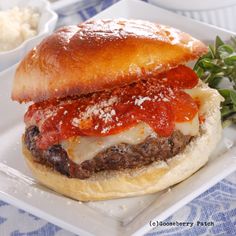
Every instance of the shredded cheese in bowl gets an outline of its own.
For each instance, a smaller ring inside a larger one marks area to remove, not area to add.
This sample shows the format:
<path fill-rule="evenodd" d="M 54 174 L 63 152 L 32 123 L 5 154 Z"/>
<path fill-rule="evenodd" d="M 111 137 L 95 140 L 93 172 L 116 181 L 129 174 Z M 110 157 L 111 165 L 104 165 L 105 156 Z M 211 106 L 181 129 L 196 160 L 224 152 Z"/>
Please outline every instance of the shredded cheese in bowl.
<path fill-rule="evenodd" d="M 36 35 L 37 35 L 37 31 L 40 14 L 36 11 L 33 9 L 29 7 L 19 8 L 20 7 L 16 7 L 4 11 L 0 11 L 0 52 L 7 51 L 11 50 L 17 47 L 21 44 L 26 40 Z"/>

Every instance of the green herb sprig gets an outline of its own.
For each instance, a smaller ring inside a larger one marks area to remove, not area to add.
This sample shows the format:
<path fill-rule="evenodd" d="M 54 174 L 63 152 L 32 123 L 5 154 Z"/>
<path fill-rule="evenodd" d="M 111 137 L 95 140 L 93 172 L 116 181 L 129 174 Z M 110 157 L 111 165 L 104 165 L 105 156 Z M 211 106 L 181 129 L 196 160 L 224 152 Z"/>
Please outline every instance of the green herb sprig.
<path fill-rule="evenodd" d="M 232 37 L 231 41 L 228 43 L 223 42 L 219 36 L 217 36 L 214 45 L 210 45 L 208 53 L 202 56 L 197 62 L 194 67 L 195 71 L 201 79 L 211 87 L 217 89 L 221 95 L 226 99 L 221 105 L 221 114 L 223 125 L 224 127 L 236 122 L 236 37 Z M 222 80 L 228 80 L 230 88 L 222 87 Z"/>

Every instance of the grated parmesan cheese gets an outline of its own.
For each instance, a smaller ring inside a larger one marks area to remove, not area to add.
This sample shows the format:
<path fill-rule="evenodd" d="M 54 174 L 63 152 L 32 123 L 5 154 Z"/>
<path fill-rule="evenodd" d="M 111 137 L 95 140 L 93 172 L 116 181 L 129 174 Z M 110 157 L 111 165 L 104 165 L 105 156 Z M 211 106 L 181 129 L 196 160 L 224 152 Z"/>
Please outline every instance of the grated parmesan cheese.
<path fill-rule="evenodd" d="M 36 35 L 37 34 L 37 30 L 40 14 L 31 8 L 28 7 L 24 8 L 15 7 L 13 8 L 8 10 L 2 11 L 0 11 L 0 51 L 6 51 L 14 49 L 26 40 Z"/>
<path fill-rule="evenodd" d="M 138 106 L 140 106 L 146 101 L 151 101 L 151 98 L 150 97 L 146 97 L 138 96 L 140 97 L 136 98 L 134 104 Z"/>
<path fill-rule="evenodd" d="M 72 123 L 73 126 L 78 127 L 79 127 L 80 121 L 80 119 L 79 119 L 75 117 L 76 118 L 73 118 L 71 123 Z"/>

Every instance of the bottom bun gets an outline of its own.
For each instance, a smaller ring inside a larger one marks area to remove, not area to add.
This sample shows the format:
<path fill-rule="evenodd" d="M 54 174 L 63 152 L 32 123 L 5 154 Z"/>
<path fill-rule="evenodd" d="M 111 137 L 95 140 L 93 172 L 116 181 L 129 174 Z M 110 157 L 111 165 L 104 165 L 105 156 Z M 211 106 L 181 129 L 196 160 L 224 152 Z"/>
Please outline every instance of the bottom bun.
<path fill-rule="evenodd" d="M 193 138 L 191 142 L 186 147 L 183 152 L 180 153 L 167 161 L 156 162 L 138 169 L 128 169 L 120 171 L 105 171 L 96 173 L 92 177 L 83 180 L 74 178 L 69 178 L 59 173 L 48 167 L 36 162 L 27 148 L 23 144 L 23 152 L 28 165 L 39 182 L 53 190 L 64 195 L 77 200 L 84 201 L 101 200 L 133 196 L 147 194 L 157 192 L 182 181 L 191 175 L 204 165 L 208 160 L 209 156 L 217 144 L 220 139 L 222 130 L 221 126 L 220 103 L 222 100 L 221 96 L 214 90 L 203 86 L 203 90 L 205 90 L 205 99 L 200 110 L 204 115 L 205 119 L 204 123 L 200 126 L 200 132 L 198 136 Z"/>

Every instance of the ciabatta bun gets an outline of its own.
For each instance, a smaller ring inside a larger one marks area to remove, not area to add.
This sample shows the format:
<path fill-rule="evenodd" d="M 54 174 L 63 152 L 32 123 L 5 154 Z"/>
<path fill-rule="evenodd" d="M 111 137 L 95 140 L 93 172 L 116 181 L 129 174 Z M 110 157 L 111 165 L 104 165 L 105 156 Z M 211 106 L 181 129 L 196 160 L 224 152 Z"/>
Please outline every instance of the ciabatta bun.
<path fill-rule="evenodd" d="M 139 80 L 144 79 L 184 63 L 190 60 L 195 59 L 208 50 L 203 43 L 187 34 L 173 28 L 145 21 L 135 20 L 115 19 L 117 20 L 91 20 L 76 26 L 68 26 L 60 29 L 44 40 L 37 47 L 30 51 L 20 64 L 16 72 L 12 94 L 12 99 L 21 102 L 26 102 L 30 101 L 37 102 L 54 98 L 60 98 L 75 95 L 80 95 L 125 85 Z"/>
<path fill-rule="evenodd" d="M 36 162 L 34 160 L 31 154 L 23 144 L 23 151 L 27 163 L 38 181 L 56 191 L 71 198 L 83 201 L 101 200 L 108 199 L 133 196 L 157 192 L 175 184 L 185 179 L 194 173 L 208 161 L 209 156 L 214 149 L 221 137 L 221 120 L 220 109 L 219 109 L 222 98 L 217 91 L 209 88 L 205 85 L 201 84 L 200 86 L 203 87 L 205 95 L 203 100 L 201 103 L 200 112 L 205 118 L 205 122 L 201 125 L 199 135 L 192 140 L 189 145 L 187 145 L 183 152 L 180 153 L 166 162 L 156 162 L 148 166 L 133 170 L 128 169 L 120 171 L 106 171 L 95 174 L 90 178 L 84 180 L 66 177 L 50 168 Z"/>

